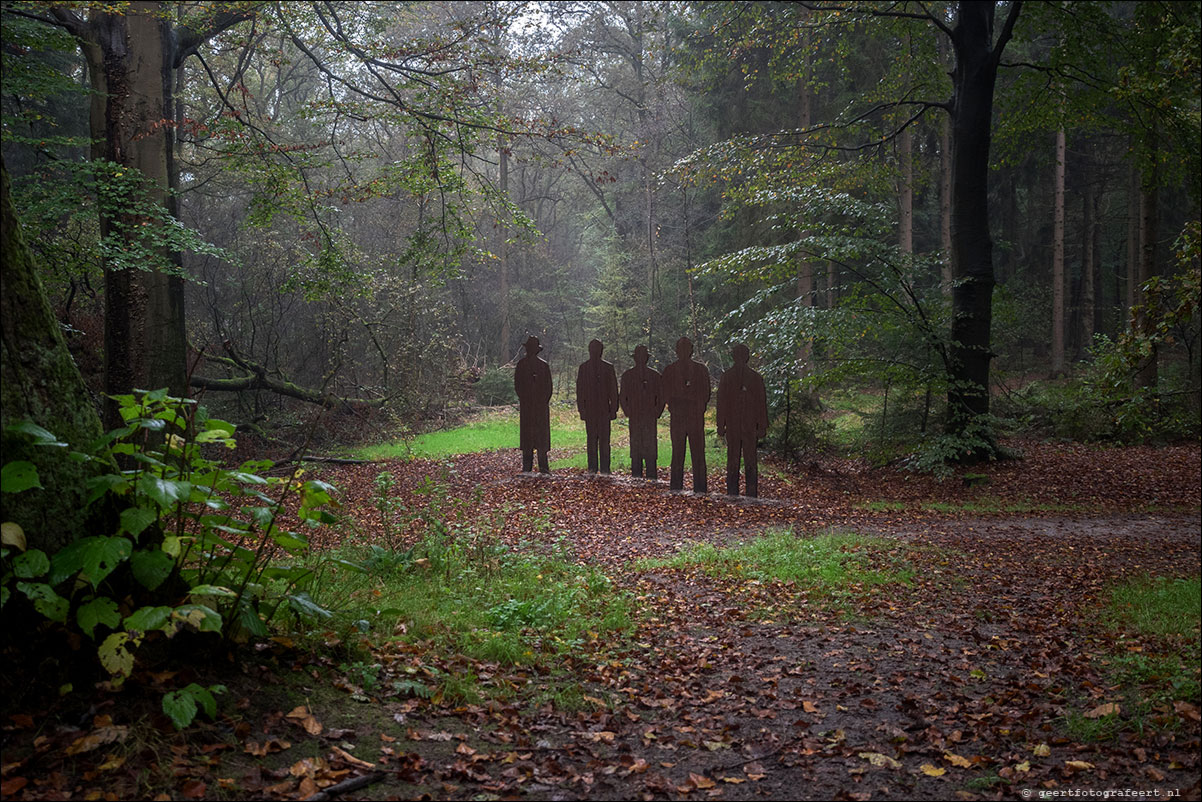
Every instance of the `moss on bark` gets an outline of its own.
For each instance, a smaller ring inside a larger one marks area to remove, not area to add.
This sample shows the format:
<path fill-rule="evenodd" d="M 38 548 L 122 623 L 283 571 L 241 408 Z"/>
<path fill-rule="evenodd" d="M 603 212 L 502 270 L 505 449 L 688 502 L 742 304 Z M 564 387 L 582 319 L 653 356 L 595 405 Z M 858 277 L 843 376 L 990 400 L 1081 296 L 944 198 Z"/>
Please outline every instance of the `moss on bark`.
<path fill-rule="evenodd" d="M 84 508 L 86 479 L 97 471 L 99 465 L 71 460 L 65 448 L 31 445 L 27 436 L 8 433 L 8 426 L 23 420 L 32 421 L 78 449 L 95 440 L 102 432 L 100 419 L 42 289 L 10 199 L 8 174 L 2 167 L 2 261 L 0 265 L 0 328 L 3 337 L 0 352 L 0 445 L 3 449 L 3 461 L 28 460 L 37 467 L 43 487 L 0 496 L 0 520 L 17 522 L 25 532 L 30 547 L 52 552 L 84 534 L 87 523 Z"/>

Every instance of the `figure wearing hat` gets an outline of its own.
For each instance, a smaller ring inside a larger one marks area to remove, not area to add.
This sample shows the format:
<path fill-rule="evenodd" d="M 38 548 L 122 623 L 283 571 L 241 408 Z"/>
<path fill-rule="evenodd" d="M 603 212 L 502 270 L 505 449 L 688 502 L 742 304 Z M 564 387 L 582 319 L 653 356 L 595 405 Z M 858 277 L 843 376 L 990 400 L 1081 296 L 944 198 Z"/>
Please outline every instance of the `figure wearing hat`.
<path fill-rule="evenodd" d="M 662 384 L 670 415 L 670 431 L 672 447 L 670 469 L 670 489 L 683 490 L 684 461 L 686 445 L 691 458 L 694 494 L 707 493 L 707 478 L 704 448 L 704 416 L 711 394 L 710 374 L 705 366 L 691 359 L 694 349 L 692 341 L 682 336 L 677 342 L 675 348 L 678 359 L 666 367 L 662 376 Z"/>
<path fill-rule="evenodd" d="M 660 374 L 648 366 L 649 353 L 646 346 L 640 344 L 633 353 L 634 366 L 622 374 L 618 401 L 629 421 L 631 472 L 634 477 L 645 477 L 653 480 L 657 479 L 657 459 L 658 455 L 657 422 L 664 409 L 666 401 L 662 390 Z"/>
<path fill-rule="evenodd" d="M 588 473 L 610 474 L 611 462 L 610 435 L 610 422 L 616 418 L 618 409 L 618 388 L 614 365 L 601 358 L 604 346 L 599 340 L 594 339 L 588 344 L 590 358 L 579 366 L 576 387 L 578 413 L 586 428 Z"/>
<path fill-rule="evenodd" d="M 725 438 L 727 445 L 727 495 L 738 496 L 740 457 L 744 465 L 746 497 L 758 497 L 758 485 L 757 442 L 766 436 L 768 420 L 765 385 L 761 375 L 749 367 L 750 350 L 742 342 L 732 348 L 733 365 L 720 378 L 717 394 L 717 435 Z"/>
<path fill-rule="evenodd" d="M 530 336 L 525 344 L 526 355 L 516 365 L 514 377 L 514 388 L 519 400 L 519 444 L 522 451 L 523 472 L 532 472 L 534 451 L 538 452 L 539 473 L 549 473 L 548 453 L 550 446 L 550 427 L 549 404 L 552 393 L 552 381 L 548 363 L 537 355 L 543 350 L 537 337 Z"/>

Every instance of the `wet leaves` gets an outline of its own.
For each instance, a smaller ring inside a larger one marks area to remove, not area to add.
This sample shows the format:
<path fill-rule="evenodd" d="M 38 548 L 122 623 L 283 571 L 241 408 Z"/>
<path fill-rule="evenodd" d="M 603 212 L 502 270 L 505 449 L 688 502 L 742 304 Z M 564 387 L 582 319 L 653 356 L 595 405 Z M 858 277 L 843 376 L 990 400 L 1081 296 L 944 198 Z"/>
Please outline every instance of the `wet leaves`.
<path fill-rule="evenodd" d="M 397 696 L 350 706 L 346 692 L 332 705 L 308 697 L 265 710 L 252 687 L 221 721 L 172 738 L 179 749 L 165 760 L 173 798 L 303 798 L 352 780 L 381 776 L 380 796 L 452 798 L 788 798 L 799 791 L 838 798 L 942 798 L 991 796 L 1017 788 L 1187 786 L 1199 768 L 1199 710 L 1186 693 L 1139 711 L 1101 671 L 1097 657 L 1113 653 L 1114 639 L 1088 618 L 1110 583 L 1133 574 L 1195 574 L 1199 564 L 1196 519 L 1144 514 L 1096 518 L 1032 509 L 1052 501 L 1114 511 L 1156 499 L 1197 506 L 1198 450 L 1106 452 L 1118 469 L 1096 472 L 1097 452 L 1058 444 L 1029 448 L 1027 462 L 990 466 L 991 483 L 977 489 L 830 460 L 761 477 L 761 505 L 668 493 L 661 485 L 558 473 L 546 479 L 513 476 L 512 454 L 460 457 L 451 472 L 452 490 L 466 498 L 481 483 L 483 509 L 525 511 L 505 517 L 500 536 L 516 547 L 547 548 L 562 538 L 578 560 L 603 566 L 614 583 L 637 598 L 643 617 L 629 644 L 583 643 L 549 672 L 440 655 L 423 643 L 371 643 L 375 662 L 441 676 L 474 673 L 487 691 L 479 701 Z M 818 605 L 809 588 L 790 583 L 708 575 L 698 569 L 633 571 L 632 559 L 670 555 L 690 540 L 723 545 L 781 525 L 807 534 L 834 523 L 883 533 L 889 544 L 868 556 L 869 567 L 913 566 L 907 583 L 886 590 L 853 583 L 835 607 Z M 26 749 L 3 764 L 0 790 L 7 799 L 55 798 L 130 782 L 148 759 L 127 748 L 133 722 L 98 716 L 55 730 L 27 711 L 13 711 L 2 727 Z M 366 540 L 384 536 L 371 503 L 371 480 L 383 465 L 330 470 Z M 335 659 L 296 651 L 299 639 L 279 637 L 264 648 L 304 683 L 333 682 Z M 1147 727 L 1116 729 L 1107 740 L 1086 740 L 1065 730 L 1070 709 L 1087 722 L 1122 722 L 1139 713 Z M 934 501 L 964 505 L 985 495 L 1026 505 L 1022 517 L 959 509 L 937 512 L 923 506 Z M 432 468 L 421 463 L 394 463 L 398 494 L 407 498 Z M 570 703 L 538 694 L 560 683 L 577 689 Z M 1127 654 L 1152 653 L 1158 645 L 1123 635 Z M 92 779 L 65 775 L 61 754 L 79 763 Z M 864 505 L 879 498 L 902 505 L 876 513 Z"/>

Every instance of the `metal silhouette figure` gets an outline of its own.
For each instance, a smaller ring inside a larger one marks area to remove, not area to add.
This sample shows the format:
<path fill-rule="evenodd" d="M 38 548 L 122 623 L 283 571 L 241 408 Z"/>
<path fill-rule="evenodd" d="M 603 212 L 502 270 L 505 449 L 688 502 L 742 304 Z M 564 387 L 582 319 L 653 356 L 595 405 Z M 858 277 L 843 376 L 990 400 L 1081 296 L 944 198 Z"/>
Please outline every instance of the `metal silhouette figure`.
<path fill-rule="evenodd" d="M 706 366 L 692 360 L 693 344 L 688 338 L 682 337 L 677 342 L 675 348 L 678 359 L 664 369 L 662 384 L 670 415 L 670 430 L 672 447 L 670 469 L 670 489 L 682 490 L 686 442 L 691 458 L 694 494 L 704 494 L 708 491 L 704 447 L 704 416 L 711 394 L 710 376 Z"/>
<path fill-rule="evenodd" d="M 666 399 L 663 394 L 661 376 L 658 372 L 647 366 L 649 355 L 647 347 L 640 344 L 633 353 L 635 366 L 622 373 L 619 397 L 620 406 L 629 421 L 631 472 L 632 476 L 657 479 L 658 444 L 657 439 L 657 422 L 665 407 Z"/>
<path fill-rule="evenodd" d="M 523 472 L 532 472 L 534 451 L 538 452 L 539 473 L 549 473 L 548 453 L 550 446 L 550 426 L 549 403 L 552 393 L 552 381 L 548 363 L 537 355 L 542 349 L 536 336 L 530 336 L 524 346 L 527 354 L 516 365 L 514 376 L 514 388 L 519 400 L 519 442 L 523 459 Z"/>
<path fill-rule="evenodd" d="M 732 350 L 734 365 L 723 373 L 719 382 L 717 394 L 717 435 L 725 438 L 727 446 L 727 495 L 738 495 L 740 458 L 743 462 L 745 477 L 745 496 L 758 498 L 758 475 L 757 444 L 766 434 L 768 421 L 765 385 L 761 375 L 748 366 L 750 352 L 747 346 L 741 343 L 734 346 Z"/>
<path fill-rule="evenodd" d="M 590 358 L 578 367 L 576 391 L 578 413 L 586 428 L 588 472 L 606 474 L 611 473 L 610 422 L 616 418 L 619 407 L 618 388 L 614 365 L 601 359 L 604 346 L 599 340 L 594 339 L 588 344 Z"/>

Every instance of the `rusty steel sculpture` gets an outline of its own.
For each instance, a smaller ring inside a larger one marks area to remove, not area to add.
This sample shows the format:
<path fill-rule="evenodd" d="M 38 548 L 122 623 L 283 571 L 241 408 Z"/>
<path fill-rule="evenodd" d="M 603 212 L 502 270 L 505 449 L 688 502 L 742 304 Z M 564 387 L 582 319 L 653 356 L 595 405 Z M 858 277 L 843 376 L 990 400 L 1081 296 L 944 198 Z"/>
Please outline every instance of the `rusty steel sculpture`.
<path fill-rule="evenodd" d="M 613 364 L 602 359 L 604 345 L 594 338 L 588 345 L 590 357 L 578 367 L 576 393 L 578 413 L 586 428 L 587 471 L 592 474 L 607 474 L 611 472 L 610 422 L 616 418 L 619 406 L 618 385 Z"/>
<path fill-rule="evenodd" d="M 657 422 L 664 409 L 666 400 L 663 394 L 660 374 L 648 366 L 649 353 L 646 346 L 639 345 L 633 353 L 634 366 L 622 374 L 619 395 L 620 406 L 629 421 L 631 476 L 656 480 L 658 451 L 657 432 Z"/>
<path fill-rule="evenodd" d="M 675 345 L 677 360 L 666 367 L 662 376 L 663 389 L 670 415 L 671 454 L 670 473 L 670 489 L 682 491 L 686 443 L 691 459 L 693 478 L 693 493 L 707 494 L 707 480 L 704 447 L 704 416 L 711 394 L 711 385 L 709 371 L 704 365 L 692 360 L 693 344 L 687 337 L 681 337 Z"/>
<path fill-rule="evenodd" d="M 738 496 L 740 461 L 742 459 L 745 475 L 745 496 L 758 498 L 758 476 L 757 443 L 766 435 L 768 420 L 765 385 L 762 376 L 749 367 L 750 351 L 746 345 L 739 343 L 732 348 L 733 366 L 721 375 L 717 393 L 717 435 L 725 438 L 727 447 L 727 495 Z"/>
<path fill-rule="evenodd" d="M 548 363 L 537 355 L 543 350 L 537 337 L 531 335 L 525 343 L 526 355 L 517 362 L 514 375 L 514 388 L 519 400 L 519 444 L 522 452 L 523 472 L 532 472 L 534 452 L 538 453 L 539 473 L 549 473 L 548 452 L 550 448 L 550 421 L 549 404 L 552 393 L 552 380 Z"/>

